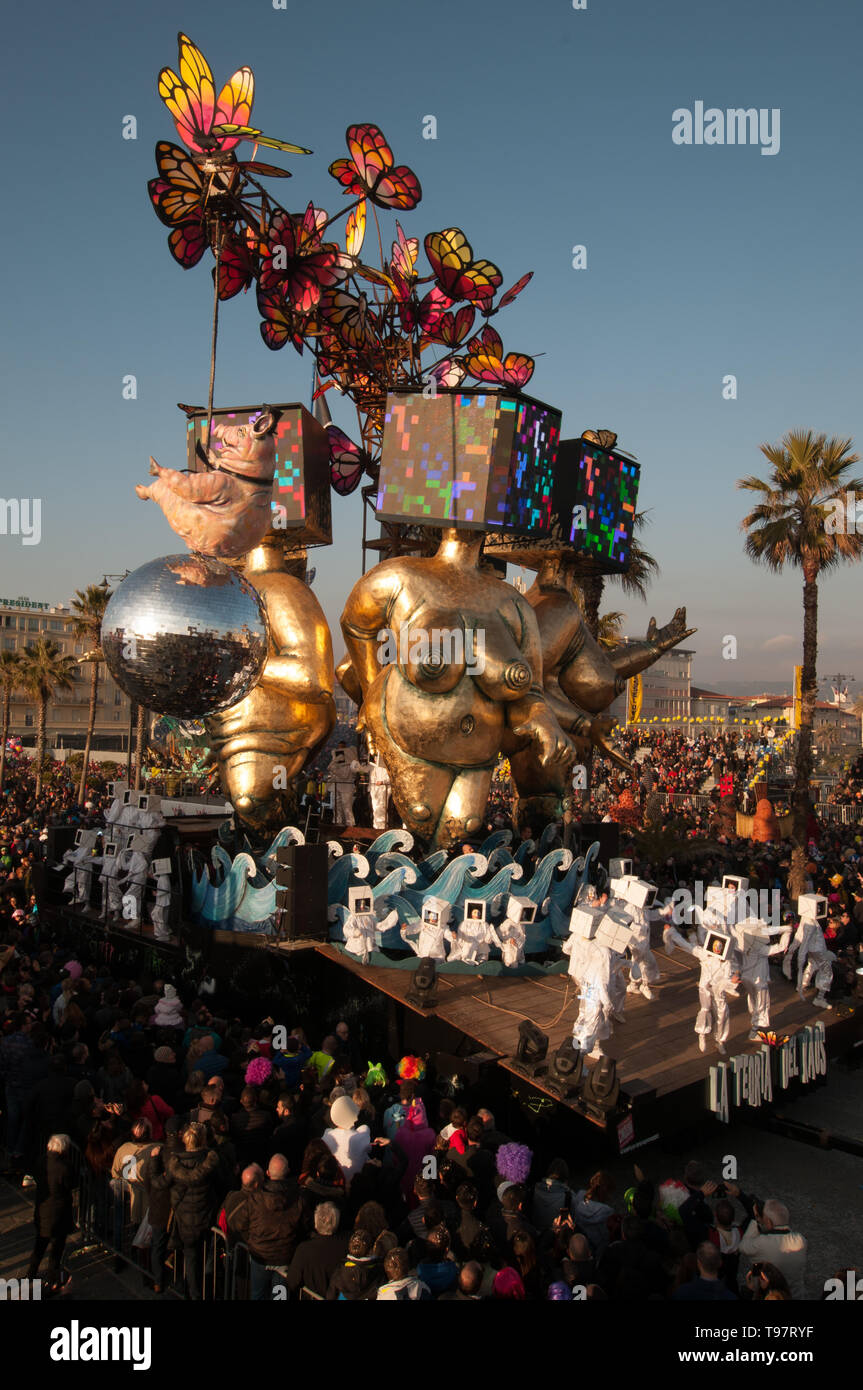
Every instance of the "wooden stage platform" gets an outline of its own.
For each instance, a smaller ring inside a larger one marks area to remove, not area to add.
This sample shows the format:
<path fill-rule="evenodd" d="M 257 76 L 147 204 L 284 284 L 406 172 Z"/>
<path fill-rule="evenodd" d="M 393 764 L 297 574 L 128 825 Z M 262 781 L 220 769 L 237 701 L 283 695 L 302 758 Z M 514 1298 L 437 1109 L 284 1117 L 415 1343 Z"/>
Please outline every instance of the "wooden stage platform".
<path fill-rule="evenodd" d="M 510 1062 L 518 1041 L 518 1025 L 524 1018 L 533 1021 L 549 1038 L 549 1060 L 563 1041 L 570 1037 L 578 1005 L 576 983 L 566 974 L 546 978 L 442 974 L 437 975 L 437 1007 L 423 1010 L 407 1001 L 413 971 L 366 966 L 329 943 L 315 943 L 316 951 L 354 974 L 417 1015 L 439 1018 L 476 1044 L 469 1051 L 487 1050 L 497 1056 L 498 1064 L 524 1085 L 526 1078 Z M 625 1024 L 617 1024 L 605 1048 L 615 1060 L 622 1093 L 654 1092 L 665 1113 L 679 1092 L 694 1089 L 706 1109 L 709 1069 L 722 1059 L 711 1042 L 706 1053 L 700 1052 L 694 1031 L 699 965 L 680 953 L 670 956 L 655 948 L 662 979 L 652 986 L 658 997 L 650 1003 L 639 994 L 626 994 Z M 863 1001 L 853 1000 L 822 1011 L 800 1000 L 793 986 L 771 970 L 771 1024 L 776 1033 L 792 1035 L 817 1022 L 826 1024 L 828 1053 L 839 1029 L 845 1046 L 849 1031 L 863 1038 Z M 761 1042 L 749 1042 L 750 1018 L 743 997 L 731 1000 L 732 1026 L 726 1047 L 728 1058 L 761 1051 Z M 538 1077 L 528 1083 L 561 1103 L 560 1097 Z"/>

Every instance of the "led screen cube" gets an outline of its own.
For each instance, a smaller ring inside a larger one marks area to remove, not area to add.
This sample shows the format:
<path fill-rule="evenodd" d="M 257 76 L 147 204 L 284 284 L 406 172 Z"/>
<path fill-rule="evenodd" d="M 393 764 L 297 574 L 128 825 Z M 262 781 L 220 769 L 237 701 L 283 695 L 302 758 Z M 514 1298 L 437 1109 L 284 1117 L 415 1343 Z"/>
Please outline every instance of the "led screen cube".
<path fill-rule="evenodd" d="M 276 459 L 272 497 L 274 526 L 292 546 L 313 546 L 330 544 L 332 539 L 328 438 L 325 428 L 299 403 L 274 406 L 252 406 L 213 409 L 213 423 L 227 425 L 250 424 L 268 408 L 279 416 L 275 429 Z M 207 413 L 205 408 L 187 408 L 187 466 L 190 471 L 201 471 L 207 462 L 204 447 Z M 213 440 L 213 454 L 217 458 L 223 446 L 220 440 Z"/>
<path fill-rule="evenodd" d="M 515 392 L 480 390 L 441 391 L 427 399 L 420 390 L 389 393 L 387 401 L 376 509 L 379 519 L 393 522 L 406 521 L 433 526 L 446 525 L 468 530 L 509 531 L 519 535 L 545 536 L 551 521 L 551 494 L 558 454 L 561 413 L 549 406 Z"/>
<path fill-rule="evenodd" d="M 553 510 L 556 514 L 559 537 L 584 558 L 593 560 L 599 572 L 612 573 L 625 572 L 629 561 L 641 466 L 634 460 L 580 438 L 561 442 L 553 499 Z"/>
<path fill-rule="evenodd" d="M 583 438 L 560 440 L 552 490 L 551 518 L 548 532 L 534 537 L 519 536 L 513 528 L 488 536 L 486 555 L 538 569 L 548 554 L 566 552 L 579 556 L 581 574 L 618 574 L 626 571 L 630 561 L 632 534 L 641 468 L 637 461 L 613 450 L 609 451 Z"/>

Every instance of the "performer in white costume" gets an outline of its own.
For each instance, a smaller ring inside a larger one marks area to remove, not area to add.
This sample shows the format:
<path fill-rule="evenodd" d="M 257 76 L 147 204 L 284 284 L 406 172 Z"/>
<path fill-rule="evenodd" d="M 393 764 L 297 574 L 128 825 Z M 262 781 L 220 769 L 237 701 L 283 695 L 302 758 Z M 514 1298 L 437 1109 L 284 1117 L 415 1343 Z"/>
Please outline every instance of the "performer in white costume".
<path fill-rule="evenodd" d="M 466 900 L 464 907 L 464 914 L 461 922 L 455 932 L 447 930 L 446 938 L 450 943 L 449 960 L 473 964 L 482 964 L 488 962 L 491 946 L 495 944 L 503 953 L 503 942 L 493 926 L 486 918 L 487 904 L 481 900 Z"/>
<path fill-rule="evenodd" d="M 827 993 L 832 983 L 834 960 L 826 945 L 821 924 L 827 917 L 827 898 L 817 894 L 805 894 L 796 899 L 800 920 L 783 963 L 783 974 L 791 980 L 793 956 L 798 953 L 797 989 L 803 999 L 805 989 L 814 983 L 816 992 L 812 1002 L 816 1008 L 832 1009 L 827 999 Z"/>
<path fill-rule="evenodd" d="M 398 921 L 398 912 L 394 909 L 381 918 L 377 915 L 371 888 L 350 888 L 349 893 L 349 906 L 350 912 L 345 922 L 344 929 L 346 951 L 360 958 L 363 964 L 368 964 L 372 950 L 378 945 L 377 934 L 395 926 Z"/>
<path fill-rule="evenodd" d="M 769 961 L 771 957 L 786 954 L 791 938 L 791 927 L 771 927 L 764 921 L 752 918 L 743 920 L 731 929 L 741 956 L 741 980 L 746 996 L 751 1019 L 750 1041 L 757 1040 L 759 1031 L 770 1028 L 770 984 Z"/>
<path fill-rule="evenodd" d="M 371 762 L 369 773 L 369 793 L 373 816 L 373 829 L 383 830 L 387 828 L 388 809 L 391 787 L 389 774 L 386 768 L 378 758 Z"/>
<path fill-rule="evenodd" d="M 726 1055 L 725 1045 L 730 1031 L 729 997 L 738 997 L 739 970 L 730 936 L 716 929 L 708 929 L 703 946 L 690 944 L 673 926 L 664 929 L 664 941 L 667 953 L 671 954 L 676 946 L 698 959 L 701 966 L 698 989 L 699 1005 L 695 1026 L 700 1051 L 707 1052 L 707 1039 L 713 1034 L 717 1051 L 722 1056 Z"/>
<path fill-rule="evenodd" d="M 423 899 L 420 923 L 412 926 L 403 925 L 400 934 L 403 940 L 418 957 L 442 961 L 446 959 L 447 924 L 451 908 L 448 902 L 433 896 L 428 896 Z M 415 941 L 409 938 L 416 937 Z"/>

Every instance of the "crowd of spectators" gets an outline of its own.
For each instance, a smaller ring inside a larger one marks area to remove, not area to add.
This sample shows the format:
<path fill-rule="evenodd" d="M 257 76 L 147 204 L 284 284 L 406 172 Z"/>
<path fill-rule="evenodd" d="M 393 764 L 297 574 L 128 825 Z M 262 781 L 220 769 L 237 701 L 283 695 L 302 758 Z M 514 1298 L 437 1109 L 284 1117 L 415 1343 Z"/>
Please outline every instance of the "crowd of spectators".
<path fill-rule="evenodd" d="M 71 955 L 55 935 L 7 928 L 0 987 L 5 1129 L 8 1173 L 34 1190 L 36 1233 L 28 1275 L 44 1274 L 51 1294 L 70 1286 L 62 1259 L 75 1222 L 74 1192 L 89 1192 L 95 1230 L 108 1249 L 118 1249 L 121 1222 L 131 1221 L 138 1239 L 140 1268 L 156 1293 L 174 1277 L 189 1299 L 201 1298 L 216 1225 L 230 1250 L 245 1254 L 242 1290 L 252 1300 L 315 1298 L 332 1301 L 628 1300 L 787 1300 L 819 1295 L 806 1287 L 807 1241 L 778 1195 L 763 1199 L 730 1182 L 721 1184 L 694 1160 L 662 1182 L 638 1168 L 622 1191 L 608 1172 L 584 1170 L 576 1155 L 538 1162 L 530 1145 L 501 1132 L 489 1108 L 462 1105 L 435 1083 L 433 1059 L 402 1058 L 397 1065 L 368 1065 L 364 1046 L 343 1021 L 319 1042 L 295 1022 L 281 1031 L 270 1017 L 251 1026 L 218 1015 L 218 998 L 162 980 L 115 978 L 95 961 Z"/>
<path fill-rule="evenodd" d="M 863 807 L 863 755 L 860 755 L 850 767 L 838 780 L 830 790 L 827 796 L 827 803 L 831 805 Z"/>

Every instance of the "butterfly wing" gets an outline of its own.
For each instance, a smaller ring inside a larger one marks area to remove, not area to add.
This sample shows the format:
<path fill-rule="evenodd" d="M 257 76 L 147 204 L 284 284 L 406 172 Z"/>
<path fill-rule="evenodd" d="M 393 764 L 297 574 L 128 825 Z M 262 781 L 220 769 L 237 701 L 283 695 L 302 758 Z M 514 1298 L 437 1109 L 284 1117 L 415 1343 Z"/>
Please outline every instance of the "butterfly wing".
<path fill-rule="evenodd" d="M 219 289 L 218 296 L 220 300 L 227 300 L 248 289 L 255 275 L 256 265 L 254 254 L 247 242 L 235 236 L 227 236 L 223 242 L 219 263 Z"/>
<path fill-rule="evenodd" d="M 207 139 L 211 130 L 215 105 L 215 89 L 211 70 L 204 56 L 186 35 L 179 33 L 178 38 L 179 76 L 167 67 L 161 71 L 158 80 L 158 93 L 172 115 L 180 138 L 192 150 L 203 152 L 213 143 Z"/>
<path fill-rule="evenodd" d="M 438 284 L 444 292 L 454 300 L 465 299 L 478 302 L 492 294 L 502 281 L 501 271 L 492 263 L 484 260 L 474 261 L 472 248 L 465 235 L 459 228 L 450 228 L 442 232 L 426 235 L 425 244 L 426 253 Z"/>
<path fill-rule="evenodd" d="M 213 130 L 221 124 L 234 124 L 245 128 L 251 115 L 254 96 L 254 77 L 250 67 L 243 67 L 234 73 L 222 89 L 216 101 L 213 122 Z M 232 149 L 238 142 L 238 138 L 220 138 L 219 145 L 223 152 Z"/>
<path fill-rule="evenodd" d="M 458 358 L 447 358 L 431 369 L 430 374 L 441 388 L 448 389 L 458 388 L 466 376 L 465 364 Z"/>
<path fill-rule="evenodd" d="M 334 425 L 328 425 L 327 429 L 330 457 L 330 478 L 333 489 L 341 496 L 350 495 L 358 485 L 362 477 L 366 461 L 366 455 L 344 432 Z"/>
<path fill-rule="evenodd" d="M 449 347 L 457 347 L 464 341 L 471 329 L 475 315 L 475 309 L 469 305 L 457 311 L 455 315 L 449 312 L 443 314 L 435 331 L 433 340 L 440 342 Z"/>
<path fill-rule="evenodd" d="M 283 178 L 292 177 L 291 172 L 274 165 L 257 161 L 244 161 L 239 164 L 239 168 L 245 173 L 261 177 L 278 177 Z"/>
<path fill-rule="evenodd" d="M 212 126 L 212 133 L 220 138 L 219 142 L 221 149 L 226 147 L 221 138 L 226 136 L 232 138 L 234 143 L 241 139 L 253 140 L 257 144 L 283 152 L 302 154 L 311 154 L 312 150 L 264 135 L 260 130 L 241 123 L 227 122 L 221 122 Z"/>
<path fill-rule="evenodd" d="M 535 360 L 528 356 L 520 353 L 508 353 L 503 362 L 504 376 L 504 383 L 508 386 L 519 389 L 526 385 L 532 376 L 535 368 Z"/>
<path fill-rule="evenodd" d="M 345 236 L 347 253 L 352 256 L 358 256 L 362 247 L 365 235 L 366 223 L 366 200 L 362 199 L 347 217 Z"/>
<path fill-rule="evenodd" d="M 533 277 L 534 272 L 532 271 L 522 276 L 502 297 L 497 306 L 498 309 L 506 307 L 520 294 Z"/>
<path fill-rule="evenodd" d="M 204 219 L 200 218 L 181 223 L 172 230 L 168 239 L 169 250 L 176 261 L 185 269 L 191 268 L 200 261 L 209 243 Z"/>
<path fill-rule="evenodd" d="M 184 150 L 170 142 L 163 141 L 156 144 L 156 156 L 159 178 L 150 181 L 148 186 L 154 206 L 161 220 L 168 225 L 175 225 L 188 220 L 190 216 L 201 211 L 204 187 L 202 177 L 194 162 Z"/>
<path fill-rule="evenodd" d="M 347 144 L 353 165 L 361 191 L 380 206 L 410 211 L 421 199 L 421 187 L 415 174 L 406 166 L 394 166 L 393 153 L 379 127 L 371 123 L 349 126 L 346 136 Z M 341 172 L 334 175 L 344 182 Z M 334 165 L 329 172 L 334 172 Z"/>
<path fill-rule="evenodd" d="M 260 325 L 261 336 L 268 347 L 273 350 L 280 350 L 289 339 L 293 338 L 294 330 L 293 320 L 278 291 L 263 291 L 259 290 L 257 296 L 257 304 L 263 320 Z"/>

